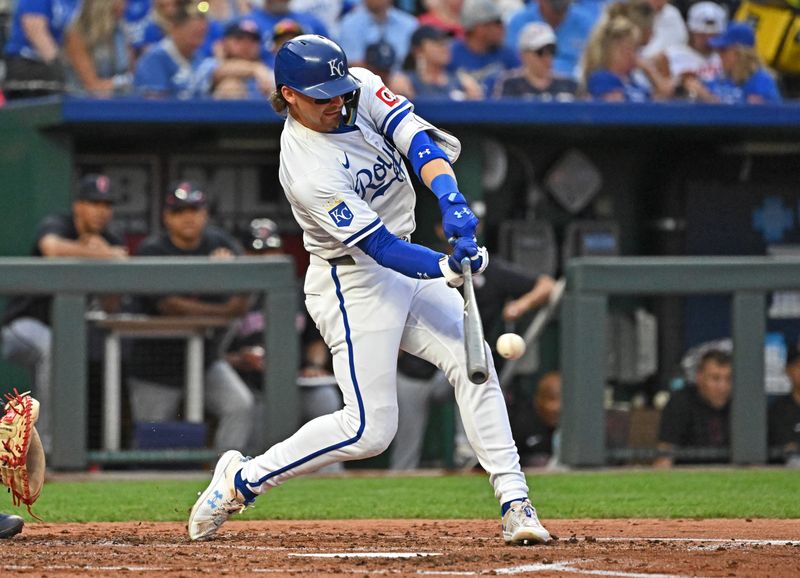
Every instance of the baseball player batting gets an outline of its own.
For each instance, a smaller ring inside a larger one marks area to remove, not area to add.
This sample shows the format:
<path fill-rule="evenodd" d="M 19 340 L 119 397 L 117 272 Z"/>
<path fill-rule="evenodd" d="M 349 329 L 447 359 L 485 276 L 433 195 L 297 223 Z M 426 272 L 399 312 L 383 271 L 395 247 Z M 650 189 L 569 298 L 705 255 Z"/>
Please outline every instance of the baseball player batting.
<path fill-rule="evenodd" d="M 302 35 L 284 44 L 276 54 L 273 108 L 287 118 L 282 132 L 279 177 L 296 219 L 304 231 L 304 244 L 311 257 L 304 285 L 306 306 L 332 353 L 335 376 L 344 398 L 344 409 L 308 422 L 293 435 L 252 459 L 233 449 L 221 455 L 210 482 L 190 512 L 188 529 L 191 540 L 213 536 L 232 513 L 240 512 L 261 494 L 295 476 L 309 473 L 329 464 L 379 455 L 389 446 L 397 429 L 396 373 L 398 348 L 426 360 L 443 370 L 453 386 L 467 436 L 491 482 L 501 506 L 503 538 L 510 543 L 542 543 L 551 540 L 531 504 L 494 366 L 489 360 L 487 383 L 478 386 L 468 379 L 463 341 L 463 299 L 453 287 L 462 284 L 461 259 L 470 258 L 472 274 L 480 274 L 488 263 L 488 252 L 475 242 L 476 219 L 459 189 L 451 166 L 460 153 L 460 141 L 415 115 L 412 103 L 386 89 L 379 77 L 362 68 L 348 69 L 347 57 L 338 45 L 323 36 Z M 451 257 L 409 241 L 414 228 L 415 193 L 402 157 L 406 157 L 421 180 L 439 198 L 443 227 L 454 248 Z"/>

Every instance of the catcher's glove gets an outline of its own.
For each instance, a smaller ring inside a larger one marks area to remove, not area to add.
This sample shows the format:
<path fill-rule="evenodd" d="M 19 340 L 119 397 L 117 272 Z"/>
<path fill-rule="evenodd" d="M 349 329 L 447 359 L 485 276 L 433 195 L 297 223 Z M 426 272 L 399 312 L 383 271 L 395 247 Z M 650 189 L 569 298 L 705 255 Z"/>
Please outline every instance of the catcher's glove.
<path fill-rule="evenodd" d="M 19 394 L 15 388 L 13 395 L 5 394 L 8 402 L 5 406 L 5 413 L 0 420 L 0 482 L 7 487 L 12 494 L 14 505 L 25 504 L 32 516 L 31 506 L 39 497 L 44 480 L 45 466 L 45 457 L 42 445 L 35 427 L 39 412 L 39 403 L 27 393 Z"/>

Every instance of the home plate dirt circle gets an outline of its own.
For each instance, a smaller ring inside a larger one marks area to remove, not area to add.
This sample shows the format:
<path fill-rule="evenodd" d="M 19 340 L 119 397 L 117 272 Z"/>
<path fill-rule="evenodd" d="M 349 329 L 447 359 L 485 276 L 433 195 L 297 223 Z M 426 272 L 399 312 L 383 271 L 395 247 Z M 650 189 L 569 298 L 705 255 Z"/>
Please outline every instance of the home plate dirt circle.
<path fill-rule="evenodd" d="M 630 578 L 668 578 L 733 576 L 758 577 L 800 576 L 800 521 L 755 519 L 727 520 L 546 520 L 546 525 L 558 539 L 545 546 L 525 547 L 504 545 L 499 530 L 499 521 L 475 520 L 385 520 L 307 521 L 229 521 L 214 540 L 190 542 L 182 523 L 155 523 L 27 524 L 22 534 L 3 543 L 0 575 L 64 577 L 116 575 L 174 577 L 211 576 L 385 576 L 459 576 L 512 575 L 542 577 L 611 576 Z"/>

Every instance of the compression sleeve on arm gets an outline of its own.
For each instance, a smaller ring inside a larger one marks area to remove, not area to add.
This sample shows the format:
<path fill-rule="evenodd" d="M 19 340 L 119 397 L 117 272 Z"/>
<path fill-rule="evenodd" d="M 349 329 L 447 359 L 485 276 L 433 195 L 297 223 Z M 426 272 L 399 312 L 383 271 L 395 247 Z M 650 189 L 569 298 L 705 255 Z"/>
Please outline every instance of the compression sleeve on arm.
<path fill-rule="evenodd" d="M 383 225 L 357 244 L 359 248 L 374 259 L 379 264 L 412 278 L 438 278 L 443 276 L 439 263 L 444 254 L 436 252 L 424 246 L 403 241 L 394 236 Z"/>
<path fill-rule="evenodd" d="M 445 153 L 433 140 L 430 136 L 427 131 L 419 131 L 413 138 L 409 147 L 408 158 L 416 175 L 421 179 L 420 173 L 423 166 L 433 159 L 441 158 L 449 163 L 450 161 Z"/>

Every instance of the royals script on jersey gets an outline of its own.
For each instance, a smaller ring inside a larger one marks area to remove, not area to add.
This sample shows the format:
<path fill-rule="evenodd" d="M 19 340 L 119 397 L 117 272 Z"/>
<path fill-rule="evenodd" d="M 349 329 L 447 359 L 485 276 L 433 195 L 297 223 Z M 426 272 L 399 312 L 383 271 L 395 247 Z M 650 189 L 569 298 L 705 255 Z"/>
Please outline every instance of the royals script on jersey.
<path fill-rule="evenodd" d="M 403 160 L 413 137 L 419 131 L 433 129 L 431 125 L 414 114 L 412 102 L 387 90 L 379 76 L 361 68 L 353 68 L 349 71 L 362 85 L 355 130 L 347 132 L 321 133 L 308 129 L 289 116 L 282 133 L 279 178 L 297 221 L 304 231 L 304 244 L 307 251 L 326 259 L 360 251 L 354 246 L 384 224 L 391 233 L 399 237 L 409 237 L 415 227 L 414 213 L 415 193 Z"/>

